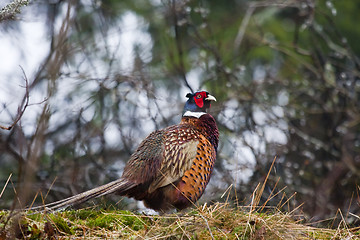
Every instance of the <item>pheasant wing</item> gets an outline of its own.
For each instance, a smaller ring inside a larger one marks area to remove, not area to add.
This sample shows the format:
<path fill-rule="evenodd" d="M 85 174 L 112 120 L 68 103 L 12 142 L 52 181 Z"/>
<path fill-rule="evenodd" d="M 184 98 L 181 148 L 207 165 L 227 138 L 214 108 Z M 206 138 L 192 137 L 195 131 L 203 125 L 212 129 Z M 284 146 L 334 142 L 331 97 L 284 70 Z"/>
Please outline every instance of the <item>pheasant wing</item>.
<path fill-rule="evenodd" d="M 199 134 L 191 125 L 183 124 L 185 125 L 175 125 L 152 133 L 140 144 L 138 148 L 131 157 L 126 167 L 125 167 L 123 176 L 135 183 L 140 184 L 149 184 L 148 192 L 150 193 L 159 188 L 168 185 L 182 177 L 185 171 L 191 168 L 191 166 L 196 156 Z"/>
<path fill-rule="evenodd" d="M 159 188 L 170 184 L 176 181 L 181 178 L 184 174 L 184 172 L 190 169 L 196 156 L 198 143 L 198 136 L 199 132 L 198 132 L 189 126 L 185 126 L 179 127 L 172 129 L 166 133 L 165 142 L 163 148 L 162 160 L 156 177 L 154 181 L 150 185 L 148 190 L 150 193 Z"/>

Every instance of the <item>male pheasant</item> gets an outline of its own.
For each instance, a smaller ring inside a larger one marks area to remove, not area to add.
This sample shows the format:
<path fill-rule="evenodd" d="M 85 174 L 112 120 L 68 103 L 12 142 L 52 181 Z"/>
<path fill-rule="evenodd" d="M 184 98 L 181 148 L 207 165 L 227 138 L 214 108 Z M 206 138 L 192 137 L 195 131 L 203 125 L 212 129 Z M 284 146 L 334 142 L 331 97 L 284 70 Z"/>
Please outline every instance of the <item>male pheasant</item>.
<path fill-rule="evenodd" d="M 121 178 L 107 184 L 65 199 L 42 206 L 50 210 L 54 210 L 83 202 L 93 198 L 113 193 L 133 198 L 144 201 L 145 206 L 161 212 L 165 212 L 174 208 L 180 210 L 188 207 L 195 203 L 202 195 L 210 179 L 216 158 L 219 134 L 215 119 L 205 111 L 210 107 L 212 101 L 217 100 L 206 91 L 193 92 L 186 95 L 188 99 L 184 107 L 183 115 L 180 124 L 167 127 L 161 130 L 154 131 L 146 138 L 141 143 L 137 149 L 132 155 L 125 168 Z"/>

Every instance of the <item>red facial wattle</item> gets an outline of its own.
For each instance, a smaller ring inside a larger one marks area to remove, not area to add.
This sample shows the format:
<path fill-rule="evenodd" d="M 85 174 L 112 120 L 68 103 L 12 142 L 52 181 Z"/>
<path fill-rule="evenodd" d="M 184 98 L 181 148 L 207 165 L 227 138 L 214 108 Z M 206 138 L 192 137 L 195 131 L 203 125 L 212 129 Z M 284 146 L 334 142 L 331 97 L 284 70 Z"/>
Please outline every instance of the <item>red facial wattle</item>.
<path fill-rule="evenodd" d="M 204 100 L 206 97 L 206 92 L 201 92 L 199 93 L 194 96 L 194 100 L 196 104 L 199 108 L 202 108 L 204 105 Z"/>
<path fill-rule="evenodd" d="M 198 99 L 197 97 L 196 99 L 196 95 L 194 98 L 195 102 L 198 107 L 202 108 L 204 105 L 203 99 L 201 98 Z"/>

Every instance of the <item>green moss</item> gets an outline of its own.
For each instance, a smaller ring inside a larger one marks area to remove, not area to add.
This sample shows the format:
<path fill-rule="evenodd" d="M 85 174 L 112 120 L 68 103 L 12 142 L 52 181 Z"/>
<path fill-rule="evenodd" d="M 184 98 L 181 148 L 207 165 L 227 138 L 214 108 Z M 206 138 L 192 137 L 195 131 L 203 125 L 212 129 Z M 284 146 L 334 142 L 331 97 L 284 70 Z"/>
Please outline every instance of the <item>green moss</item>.
<path fill-rule="evenodd" d="M 61 232 L 68 234 L 74 234 L 73 230 L 70 227 L 63 217 L 60 215 L 50 215 L 51 222 L 57 227 L 55 228 Z"/>
<path fill-rule="evenodd" d="M 66 215 L 69 219 L 73 221 L 80 220 L 86 220 L 95 218 L 102 213 L 99 211 L 87 209 L 83 209 L 81 210 L 74 210 L 66 211 Z"/>
<path fill-rule="evenodd" d="M 86 225 L 91 228 L 104 228 L 109 230 L 113 230 L 115 225 L 117 224 L 116 218 L 114 216 L 110 215 L 99 215 L 95 217 L 93 217 L 88 219 Z"/>
<path fill-rule="evenodd" d="M 30 236 L 29 239 L 40 239 L 40 238 L 42 234 L 42 232 L 36 224 L 32 224 L 34 225 L 29 226 L 31 225 L 28 226 L 28 231 L 30 232 Z"/>
<path fill-rule="evenodd" d="M 36 221 L 38 221 L 43 218 L 43 214 L 37 213 L 33 213 L 29 211 L 27 216 L 29 220 L 30 219 Z"/>
<path fill-rule="evenodd" d="M 245 230 L 246 229 L 242 226 L 238 226 L 234 228 L 233 228 L 232 232 L 235 234 L 242 234 Z"/>
<path fill-rule="evenodd" d="M 140 217 L 131 213 L 133 215 L 119 215 L 123 217 L 121 217 L 122 223 L 127 226 L 136 231 L 137 231 L 144 228 L 145 221 L 144 223 L 144 220 L 146 219 L 140 219 Z"/>
<path fill-rule="evenodd" d="M 144 228 L 145 221 L 138 216 L 133 213 L 126 211 L 122 211 L 118 212 L 114 211 L 107 212 L 99 211 L 81 211 L 76 213 L 77 218 L 81 219 L 86 220 L 85 225 L 91 228 L 101 228 L 109 230 L 114 230 L 119 229 L 126 228 L 137 231 Z"/>

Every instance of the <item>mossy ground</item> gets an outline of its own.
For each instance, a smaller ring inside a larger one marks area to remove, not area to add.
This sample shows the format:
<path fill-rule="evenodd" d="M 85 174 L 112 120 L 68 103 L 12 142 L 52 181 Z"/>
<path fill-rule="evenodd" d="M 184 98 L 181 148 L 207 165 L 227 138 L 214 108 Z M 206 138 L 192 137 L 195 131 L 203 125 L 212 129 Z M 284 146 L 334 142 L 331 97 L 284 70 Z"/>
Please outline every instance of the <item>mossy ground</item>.
<path fill-rule="evenodd" d="M 245 208 L 231 207 L 227 204 L 218 203 L 210 206 L 203 205 L 195 209 L 185 212 L 170 214 L 150 216 L 121 210 L 101 210 L 93 209 L 71 210 L 48 214 L 46 213 L 26 214 L 14 216 L 8 221 L 9 211 L 0 211 L 0 239 L 10 239 L 14 238 L 27 239 L 355 239 L 360 238 L 360 228 L 348 228 L 345 224 L 340 224 L 338 228 L 316 228 L 294 220 L 292 215 L 272 209 L 266 212 L 259 213 Z"/>

